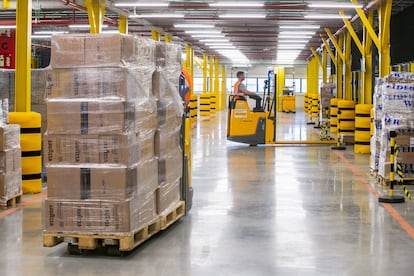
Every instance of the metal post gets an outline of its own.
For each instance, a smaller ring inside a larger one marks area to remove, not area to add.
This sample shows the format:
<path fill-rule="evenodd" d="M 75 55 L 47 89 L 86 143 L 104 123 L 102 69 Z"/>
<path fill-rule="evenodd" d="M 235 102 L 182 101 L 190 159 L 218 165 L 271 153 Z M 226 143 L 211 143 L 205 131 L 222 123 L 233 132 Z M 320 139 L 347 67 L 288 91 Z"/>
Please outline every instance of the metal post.
<path fill-rule="evenodd" d="M 15 90 L 15 112 L 30 112 L 31 106 L 31 46 L 32 12 L 32 0 L 20 0 L 16 2 L 16 44 L 15 48 L 16 54 Z"/>
<path fill-rule="evenodd" d="M 10 1 L 8 0 L 3 0 L 3 9 L 9 9 L 10 7 Z"/>
<path fill-rule="evenodd" d="M 404 196 L 394 195 L 394 185 L 396 184 L 395 177 L 395 164 L 396 142 L 396 132 L 392 131 L 390 133 L 390 167 L 391 165 L 390 172 L 390 185 L 389 194 L 388 196 L 386 195 L 379 197 L 379 202 L 386 203 L 403 203 L 405 200 Z"/>
<path fill-rule="evenodd" d="M 366 104 L 372 104 L 372 96 L 373 92 L 372 83 L 373 72 L 372 57 L 372 40 L 368 33 L 367 32 L 366 28 L 363 29 L 364 35 L 363 33 L 364 39 L 364 61 L 363 84 L 363 103 Z M 374 14 L 373 10 L 370 10 L 368 16 L 368 21 L 371 25 L 373 21 L 373 16 Z"/>
<path fill-rule="evenodd" d="M 222 109 L 224 110 L 226 107 L 226 74 L 226 66 L 224 65 L 222 65 L 221 72 L 222 76 L 221 91 L 220 89 L 221 95 L 221 101 L 223 104 Z"/>
<path fill-rule="evenodd" d="M 121 15 L 120 14 L 119 19 L 118 28 L 120 33 L 124 34 L 128 34 L 128 17 Z"/>
<path fill-rule="evenodd" d="M 322 65 L 323 75 L 323 83 L 327 83 L 327 72 L 328 74 L 327 69 L 327 50 L 325 46 L 323 49 Z"/>
<path fill-rule="evenodd" d="M 97 34 L 101 33 L 102 29 L 102 24 L 104 19 L 105 9 L 105 1 L 101 0 L 85 0 L 85 6 L 87 7 L 89 24 L 90 24 L 90 33 Z"/>
<path fill-rule="evenodd" d="M 352 100 L 352 81 L 351 60 L 351 36 L 349 32 L 347 32 L 346 31 L 344 45 L 345 43 L 345 70 L 344 87 L 345 95 L 344 99 L 348 100 Z"/>
<path fill-rule="evenodd" d="M 214 60 L 213 56 L 210 56 L 209 59 L 209 92 L 212 93 L 214 92 L 214 81 L 213 83 L 214 75 Z"/>
<path fill-rule="evenodd" d="M 219 80 L 219 71 L 220 69 L 219 64 L 219 60 L 217 56 L 214 60 L 215 64 L 214 73 L 214 93 L 216 97 L 217 105 L 216 109 L 221 110 L 222 108 L 221 109 L 223 102 L 222 104 L 220 95 Z"/>
<path fill-rule="evenodd" d="M 154 29 L 152 29 L 151 32 L 152 39 L 156 41 L 160 41 L 160 36 L 159 32 Z"/>
<path fill-rule="evenodd" d="M 337 69 L 336 73 L 337 77 L 337 98 L 339 99 L 343 99 L 343 60 L 341 56 L 342 53 L 342 57 L 343 56 L 341 48 L 337 48 L 337 54 L 336 52 L 337 58 Z M 341 33 L 338 38 L 338 42 L 341 46 L 343 43 L 343 36 Z"/>
<path fill-rule="evenodd" d="M 207 93 L 207 60 L 208 58 L 206 54 L 203 54 L 203 62 L 202 66 L 203 76 L 203 89 L 202 93 Z"/>
<path fill-rule="evenodd" d="M 379 57 L 380 66 L 379 71 L 379 76 L 384 77 L 389 74 L 391 70 L 390 67 L 391 62 L 390 61 L 390 24 L 392 5 L 392 0 L 386 0 L 388 1 L 383 1 L 379 8 L 379 34 L 381 46 Z"/>
<path fill-rule="evenodd" d="M 164 40 L 167 44 L 168 43 L 172 42 L 172 38 L 169 34 L 165 33 L 164 36 Z"/>

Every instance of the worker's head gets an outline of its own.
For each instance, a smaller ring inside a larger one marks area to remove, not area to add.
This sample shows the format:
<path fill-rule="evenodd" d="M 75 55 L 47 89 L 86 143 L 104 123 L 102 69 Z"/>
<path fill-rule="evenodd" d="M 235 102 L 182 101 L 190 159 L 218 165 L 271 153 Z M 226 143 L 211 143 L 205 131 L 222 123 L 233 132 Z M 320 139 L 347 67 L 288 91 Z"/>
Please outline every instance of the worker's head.
<path fill-rule="evenodd" d="M 243 81 L 245 78 L 245 73 L 242 71 L 238 71 L 236 75 L 238 79 L 238 80 Z"/>

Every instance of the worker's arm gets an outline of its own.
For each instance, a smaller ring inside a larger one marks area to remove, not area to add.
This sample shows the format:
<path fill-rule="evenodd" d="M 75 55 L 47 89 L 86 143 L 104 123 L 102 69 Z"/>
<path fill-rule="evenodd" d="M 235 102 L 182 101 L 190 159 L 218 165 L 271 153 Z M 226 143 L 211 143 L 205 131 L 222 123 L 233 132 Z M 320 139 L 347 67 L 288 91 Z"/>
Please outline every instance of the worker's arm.
<path fill-rule="evenodd" d="M 245 95 L 250 96 L 256 96 L 258 95 L 254 92 L 249 91 L 244 84 L 240 84 L 239 87 L 239 91 L 243 92 Z"/>

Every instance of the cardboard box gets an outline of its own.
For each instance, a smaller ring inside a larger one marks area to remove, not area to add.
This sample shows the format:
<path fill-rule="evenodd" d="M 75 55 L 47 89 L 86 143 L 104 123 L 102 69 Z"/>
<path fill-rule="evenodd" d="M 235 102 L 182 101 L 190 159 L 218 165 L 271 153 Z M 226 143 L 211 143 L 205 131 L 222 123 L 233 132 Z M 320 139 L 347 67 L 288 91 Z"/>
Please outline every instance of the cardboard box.
<path fill-rule="evenodd" d="M 156 219 L 156 207 L 155 192 L 144 197 L 135 197 L 127 200 L 115 201 L 110 200 L 100 201 L 87 200 L 79 201 L 64 201 L 47 199 L 45 202 L 45 207 L 44 227 L 46 231 L 53 232 L 67 232 L 83 234 L 106 234 L 127 233 L 138 230 L 147 225 Z"/>
<path fill-rule="evenodd" d="M 168 183 L 172 182 L 178 178 L 182 177 L 183 163 L 182 149 L 178 149 L 171 151 L 167 156 L 159 157 L 158 168 L 158 176 L 159 184 Z"/>
<path fill-rule="evenodd" d="M 75 35 L 56 35 L 52 36 L 51 43 L 51 60 L 50 64 L 52 68 L 68 68 L 82 66 L 85 64 L 85 36 L 81 34 Z"/>
<path fill-rule="evenodd" d="M 120 134 L 134 130 L 135 111 L 135 107 L 134 103 L 118 100 L 90 100 L 86 101 L 72 100 L 50 100 L 47 102 L 48 130 L 48 134 Z"/>
<path fill-rule="evenodd" d="M 155 191 L 158 186 L 158 160 L 156 157 L 146 160 L 140 161 L 137 166 L 137 187 L 138 185 L 137 191 L 138 195 L 145 195 Z"/>
<path fill-rule="evenodd" d="M 170 183 L 165 183 L 165 184 L 158 187 L 157 192 L 157 210 L 158 214 L 167 213 L 171 212 L 171 208 L 175 208 L 176 204 L 179 202 L 180 198 L 181 191 L 180 190 L 180 179 L 178 179 Z"/>
<path fill-rule="evenodd" d="M 155 154 L 160 157 L 161 157 L 165 156 L 169 154 L 169 152 L 182 148 L 181 143 L 181 128 L 170 128 L 166 127 L 168 128 L 159 128 L 156 133 L 155 136 Z"/>
<path fill-rule="evenodd" d="M 141 160 L 145 160 L 153 158 L 155 155 L 155 147 L 154 142 L 155 138 L 155 132 L 151 132 L 139 136 L 138 141 L 138 146 L 139 144 L 138 151 L 139 159 Z"/>
<path fill-rule="evenodd" d="M 16 149 L 12 149 L 4 151 L 0 151 L 0 173 L 4 173 L 13 172 L 17 170 L 21 169 L 21 150 L 18 148 L 14 148 Z"/>
<path fill-rule="evenodd" d="M 0 151 L 3 151 L 15 148 L 20 148 L 20 126 L 18 125 L 13 124 L 10 124 L 6 125 L 1 125 L 0 128 Z"/>
<path fill-rule="evenodd" d="M 67 199 L 114 199 L 118 200 L 123 199 L 127 199 L 136 194 L 137 188 L 137 167 L 130 168 L 122 167 L 100 167 L 84 168 L 68 166 L 47 166 L 48 180 L 48 198 Z"/>
<path fill-rule="evenodd" d="M 44 162 L 49 165 L 58 164 L 66 164 L 70 165 L 83 164 L 113 164 L 129 166 L 136 164 L 139 160 L 139 146 L 137 133 L 127 133 L 125 134 L 99 135 L 58 135 L 48 134 L 44 135 Z"/>
<path fill-rule="evenodd" d="M 52 37 L 51 48 L 51 68 L 66 68 L 89 67 L 98 67 L 123 66 L 123 61 L 133 61 L 135 57 L 135 48 L 133 36 L 117 34 L 92 34 L 73 34 L 69 35 L 56 35 Z"/>

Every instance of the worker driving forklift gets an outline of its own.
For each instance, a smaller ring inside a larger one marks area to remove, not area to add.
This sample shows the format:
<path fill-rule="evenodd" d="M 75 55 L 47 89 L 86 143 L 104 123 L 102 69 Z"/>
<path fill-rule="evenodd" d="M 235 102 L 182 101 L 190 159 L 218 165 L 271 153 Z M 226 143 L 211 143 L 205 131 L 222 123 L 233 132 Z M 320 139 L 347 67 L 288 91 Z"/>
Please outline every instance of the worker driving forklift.
<path fill-rule="evenodd" d="M 276 110 L 273 110 L 276 104 L 273 104 L 274 94 L 272 94 L 268 86 L 269 82 L 265 83 L 264 99 L 255 93 L 247 90 L 246 86 L 243 83 L 245 76 L 244 72 L 240 71 L 237 74 L 238 81 L 234 84 L 234 94 L 229 97 L 228 119 L 227 126 L 227 140 L 253 145 L 274 143 L 275 139 L 275 126 L 274 128 Z M 256 106 L 250 111 L 246 96 L 256 100 Z"/>

